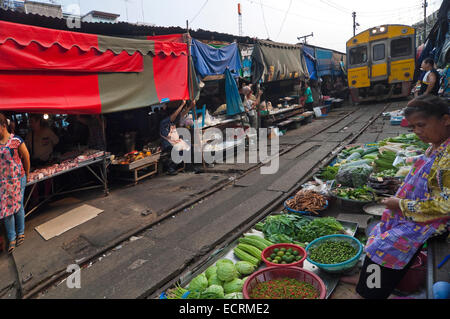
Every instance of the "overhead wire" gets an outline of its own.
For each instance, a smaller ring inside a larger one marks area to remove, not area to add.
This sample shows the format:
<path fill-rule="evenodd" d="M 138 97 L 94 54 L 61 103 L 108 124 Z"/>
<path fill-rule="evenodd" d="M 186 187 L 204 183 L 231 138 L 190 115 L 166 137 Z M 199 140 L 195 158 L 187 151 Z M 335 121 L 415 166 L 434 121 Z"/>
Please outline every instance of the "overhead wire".
<path fill-rule="evenodd" d="M 192 24 L 198 16 L 202 11 L 208 2 L 210 0 L 206 0 L 203 5 L 202 5 L 200 9 L 195 16 L 191 19 L 190 23 Z"/>
<path fill-rule="evenodd" d="M 264 11 L 262 0 L 260 0 L 260 4 L 263 18 L 265 28 L 266 30 L 268 40 L 270 37 L 266 21 Z"/>
<path fill-rule="evenodd" d="M 278 39 L 281 33 L 284 26 L 284 24 L 287 18 L 289 11 L 291 7 L 292 3 L 293 0 L 290 0 L 290 2 L 287 10 L 281 25 L 280 28 L 279 32 L 277 36 L 277 40 Z"/>

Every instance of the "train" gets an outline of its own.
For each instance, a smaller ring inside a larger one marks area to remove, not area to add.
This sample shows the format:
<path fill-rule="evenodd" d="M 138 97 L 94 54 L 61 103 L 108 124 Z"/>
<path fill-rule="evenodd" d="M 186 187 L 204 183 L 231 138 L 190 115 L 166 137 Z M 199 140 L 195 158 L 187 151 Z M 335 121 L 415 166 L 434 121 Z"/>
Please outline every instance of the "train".
<path fill-rule="evenodd" d="M 394 98 L 399 98 L 406 97 L 410 94 L 413 83 L 416 59 L 416 29 L 407 25 L 390 24 L 373 27 L 362 32 L 349 39 L 346 43 L 347 73 L 348 84 L 351 99 L 354 103 L 358 103 L 370 101 L 379 101 Z"/>

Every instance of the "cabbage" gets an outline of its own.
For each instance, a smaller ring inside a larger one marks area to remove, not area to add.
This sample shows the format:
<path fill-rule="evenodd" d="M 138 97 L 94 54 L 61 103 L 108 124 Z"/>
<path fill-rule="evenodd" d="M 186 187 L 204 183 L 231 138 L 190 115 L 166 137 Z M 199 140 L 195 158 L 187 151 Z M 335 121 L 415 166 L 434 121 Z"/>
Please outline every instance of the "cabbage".
<path fill-rule="evenodd" d="M 210 275 L 216 274 L 217 267 L 213 265 L 213 266 L 208 267 L 206 271 L 205 272 L 206 277 L 209 279 L 212 276 Z"/>
<path fill-rule="evenodd" d="M 229 264 L 234 265 L 234 262 L 232 260 L 228 259 L 219 259 L 216 263 L 217 268 L 220 265 L 225 264 Z"/>
<path fill-rule="evenodd" d="M 213 285 L 209 287 L 201 293 L 200 299 L 223 299 L 224 297 L 224 290 L 222 286 L 217 285 Z"/>
<path fill-rule="evenodd" d="M 223 287 L 226 294 L 229 294 L 235 292 L 242 292 L 242 290 L 244 282 L 243 280 L 236 278 L 231 281 L 224 283 Z"/>
<path fill-rule="evenodd" d="M 208 280 L 208 284 L 209 286 L 214 285 L 218 285 L 223 286 L 223 281 L 219 280 L 216 273 L 215 273 L 211 275 Z"/>
<path fill-rule="evenodd" d="M 203 273 L 192 279 L 192 280 L 189 285 L 188 289 L 191 291 L 197 291 L 201 292 L 207 288 L 208 286 L 208 281 L 204 273 Z"/>
<path fill-rule="evenodd" d="M 233 293 L 227 294 L 223 297 L 226 299 L 244 299 L 243 297 L 243 293 L 239 292 L 235 292 Z"/>
<path fill-rule="evenodd" d="M 217 265 L 217 276 L 219 280 L 226 282 L 231 281 L 236 278 L 238 277 L 238 273 L 233 263 L 229 263 L 223 262 Z"/>
<path fill-rule="evenodd" d="M 255 270 L 255 265 L 252 264 L 252 263 L 245 261 L 238 261 L 235 265 L 236 268 L 238 272 L 242 275 L 248 275 L 254 272 Z"/>

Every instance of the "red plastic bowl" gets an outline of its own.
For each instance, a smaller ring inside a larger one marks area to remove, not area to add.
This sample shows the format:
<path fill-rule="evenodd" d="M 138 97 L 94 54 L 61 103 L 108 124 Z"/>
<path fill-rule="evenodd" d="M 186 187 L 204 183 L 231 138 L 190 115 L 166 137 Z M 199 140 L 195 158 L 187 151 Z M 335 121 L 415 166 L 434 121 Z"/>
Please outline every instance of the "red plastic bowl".
<path fill-rule="evenodd" d="M 319 299 L 326 299 L 326 287 L 323 281 L 315 274 L 307 270 L 301 268 L 295 267 L 281 267 L 280 268 L 278 264 L 277 267 L 268 267 L 260 270 L 254 273 L 248 277 L 244 284 L 243 289 L 243 293 L 244 299 L 251 299 L 250 296 L 251 290 L 259 283 L 285 277 L 296 279 L 300 281 L 308 283 L 314 286 L 319 292 Z"/>
<path fill-rule="evenodd" d="M 303 266 L 304 261 L 307 257 L 307 254 L 305 249 L 298 245 L 286 243 L 281 243 L 279 244 L 275 244 L 268 247 L 263 250 L 261 255 L 262 259 L 267 266 L 270 267 L 274 266 L 275 267 L 298 267 L 302 268 Z M 275 248 L 287 248 L 285 249 L 291 248 L 298 251 L 303 257 L 298 261 L 288 264 L 281 264 L 273 263 L 267 260 L 266 258 L 270 256 Z"/>

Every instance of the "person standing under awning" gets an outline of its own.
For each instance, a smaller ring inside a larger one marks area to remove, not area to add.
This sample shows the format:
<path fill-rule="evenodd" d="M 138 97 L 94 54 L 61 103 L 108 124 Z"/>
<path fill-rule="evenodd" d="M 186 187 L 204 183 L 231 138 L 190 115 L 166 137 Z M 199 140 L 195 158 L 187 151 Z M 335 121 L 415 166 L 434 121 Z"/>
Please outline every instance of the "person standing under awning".
<path fill-rule="evenodd" d="M 0 113 L 0 218 L 4 221 L 9 243 L 8 253 L 10 253 L 15 249 L 16 245 L 20 245 L 24 241 L 25 221 L 25 216 L 23 202 L 24 192 L 30 169 L 30 160 L 28 151 L 22 139 L 10 131 L 10 121 L 4 115 Z M 17 237 L 16 234 L 16 227 L 17 229 Z"/>

